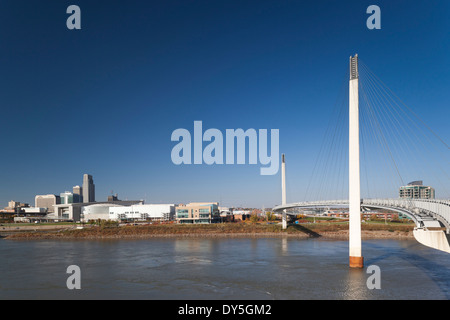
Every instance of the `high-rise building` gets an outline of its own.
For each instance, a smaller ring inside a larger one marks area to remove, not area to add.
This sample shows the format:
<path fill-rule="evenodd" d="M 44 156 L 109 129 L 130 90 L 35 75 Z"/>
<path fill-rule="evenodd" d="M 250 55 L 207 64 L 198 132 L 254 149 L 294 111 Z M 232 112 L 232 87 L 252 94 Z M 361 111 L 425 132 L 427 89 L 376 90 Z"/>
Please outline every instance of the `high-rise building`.
<path fill-rule="evenodd" d="M 61 202 L 60 196 L 58 196 L 53 194 L 49 194 L 47 195 L 36 195 L 35 198 L 35 207 L 37 207 L 46 208 L 48 213 L 53 213 L 54 211 L 54 205 L 60 204 Z"/>
<path fill-rule="evenodd" d="M 83 200 L 82 187 L 78 185 L 77 185 L 73 187 L 73 192 L 74 198 L 77 197 L 78 199 L 77 203 L 78 202 L 83 202 Z"/>
<path fill-rule="evenodd" d="M 71 192 L 67 191 L 65 192 L 60 194 L 60 204 L 80 203 L 82 202 L 82 198 L 79 194 L 75 194 Z"/>
<path fill-rule="evenodd" d="M 83 184 L 82 188 L 83 200 L 84 203 L 91 202 L 95 202 L 95 185 L 94 185 L 92 176 L 88 174 L 84 174 L 83 179 Z"/>
<path fill-rule="evenodd" d="M 434 199 L 435 197 L 435 189 L 429 186 L 423 186 L 423 182 L 421 181 L 414 181 L 407 184 L 409 185 L 406 186 L 401 186 L 399 189 L 399 194 L 400 198 L 413 199 Z"/>

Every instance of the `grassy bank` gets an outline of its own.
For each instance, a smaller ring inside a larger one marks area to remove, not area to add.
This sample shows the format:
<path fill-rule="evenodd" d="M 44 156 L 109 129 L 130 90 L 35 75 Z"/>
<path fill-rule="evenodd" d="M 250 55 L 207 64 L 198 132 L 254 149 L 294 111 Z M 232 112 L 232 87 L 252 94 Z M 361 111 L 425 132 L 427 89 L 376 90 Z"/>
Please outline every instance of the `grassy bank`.
<path fill-rule="evenodd" d="M 313 223 L 294 225 L 289 225 L 287 230 L 282 230 L 281 225 L 277 224 L 253 223 L 222 223 L 220 224 L 194 225 L 164 224 L 156 225 L 118 226 L 93 226 L 82 229 L 76 229 L 53 231 L 44 231 L 22 232 L 15 234 L 9 235 L 5 238 L 12 239 L 97 239 L 169 237 L 185 237 L 189 236 L 194 237 L 208 237 L 259 236 L 283 236 L 283 235 L 307 238 L 314 237 L 347 238 L 348 234 L 348 223 Z M 389 238 L 408 237 L 412 236 L 413 225 L 408 225 L 362 224 L 363 238 Z"/>

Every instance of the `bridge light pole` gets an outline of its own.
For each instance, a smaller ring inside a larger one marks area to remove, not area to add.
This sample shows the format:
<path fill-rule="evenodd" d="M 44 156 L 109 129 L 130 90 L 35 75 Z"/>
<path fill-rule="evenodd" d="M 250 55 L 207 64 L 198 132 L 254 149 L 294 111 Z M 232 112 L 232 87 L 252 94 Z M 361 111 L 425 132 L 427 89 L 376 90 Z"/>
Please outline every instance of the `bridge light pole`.
<path fill-rule="evenodd" d="M 282 198 L 282 205 L 286 205 L 286 187 L 285 168 L 285 154 L 282 154 Z M 286 229 L 287 228 L 287 224 L 286 209 L 284 209 L 282 213 L 282 229 Z"/>
<path fill-rule="evenodd" d="M 358 63 L 358 56 L 357 53 L 354 57 L 350 57 L 350 69 L 349 92 L 349 263 L 351 268 L 362 268 L 364 264 L 361 247 L 361 222 L 360 175 L 360 162 L 359 139 L 359 95 L 358 88 L 359 84 Z"/>

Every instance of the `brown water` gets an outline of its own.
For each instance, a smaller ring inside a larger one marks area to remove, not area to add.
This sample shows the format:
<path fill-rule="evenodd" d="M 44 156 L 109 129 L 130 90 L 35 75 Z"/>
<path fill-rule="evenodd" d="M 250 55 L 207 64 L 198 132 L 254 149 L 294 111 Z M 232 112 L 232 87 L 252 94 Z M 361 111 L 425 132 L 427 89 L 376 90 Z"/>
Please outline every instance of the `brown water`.
<path fill-rule="evenodd" d="M 167 239 L 132 240 L 80 240 L 48 241 L 0 240 L 0 299 L 207 299 L 392 299 L 450 299 L 450 255 L 423 246 L 412 240 L 375 240 L 363 242 L 363 254 L 365 258 L 365 269 L 353 270 L 348 268 L 348 242 L 317 239 L 262 238 L 250 239 L 171 238 Z M 81 271 L 81 289 L 69 290 L 65 283 L 70 274 L 66 273 L 68 265 L 78 265 Z M 381 289 L 368 289 L 366 280 L 372 275 L 366 272 L 369 265 L 377 265 L 380 269 Z"/>

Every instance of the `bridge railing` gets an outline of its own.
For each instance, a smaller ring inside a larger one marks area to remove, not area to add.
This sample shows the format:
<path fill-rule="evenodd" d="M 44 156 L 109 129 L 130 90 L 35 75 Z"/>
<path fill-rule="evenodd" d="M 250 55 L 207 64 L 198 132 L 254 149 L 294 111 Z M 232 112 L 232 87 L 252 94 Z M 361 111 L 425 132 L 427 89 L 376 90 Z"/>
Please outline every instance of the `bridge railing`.
<path fill-rule="evenodd" d="M 387 207 L 392 207 L 401 208 L 409 211 L 414 214 L 425 214 L 442 222 L 448 227 L 450 226 L 450 200 L 430 199 L 364 199 L 361 204 L 372 205 L 377 205 Z"/>
<path fill-rule="evenodd" d="M 361 199 L 361 204 L 364 205 L 371 206 L 370 205 L 388 208 L 397 208 L 402 210 L 422 219 L 426 216 L 441 221 L 450 231 L 450 200 L 432 199 Z M 300 202 L 277 206 L 273 208 L 276 211 L 297 207 L 333 206 L 336 205 L 348 205 L 348 199 L 344 200 L 335 200 L 313 201 Z"/>
<path fill-rule="evenodd" d="M 325 200 L 321 201 L 307 201 L 301 202 L 291 203 L 284 205 L 278 205 L 274 207 L 273 208 L 274 211 L 278 211 L 297 207 L 312 207 L 321 206 L 344 205 L 348 205 L 348 200 Z"/>

